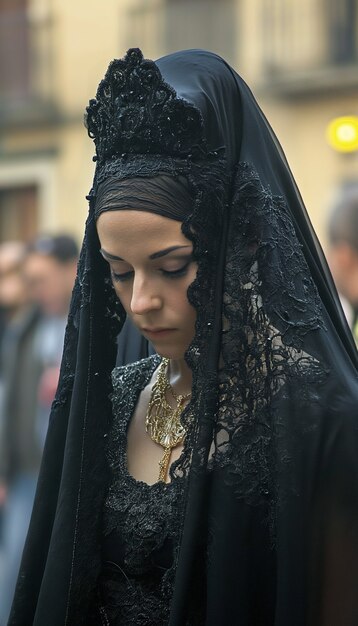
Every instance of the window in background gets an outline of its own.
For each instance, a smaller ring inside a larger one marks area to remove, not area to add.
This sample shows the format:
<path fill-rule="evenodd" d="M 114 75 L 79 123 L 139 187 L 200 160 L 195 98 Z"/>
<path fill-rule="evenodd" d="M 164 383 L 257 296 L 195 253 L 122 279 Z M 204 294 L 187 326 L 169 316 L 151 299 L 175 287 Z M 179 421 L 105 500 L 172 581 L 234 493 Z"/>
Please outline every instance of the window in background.
<path fill-rule="evenodd" d="M 0 189 L 0 242 L 8 240 L 18 240 L 27 241 L 31 239 L 36 235 L 38 228 L 38 190 L 34 184 L 29 186 L 23 186 L 16 188 L 8 188 Z"/>
<path fill-rule="evenodd" d="M 237 19 L 238 2 L 234 0 L 166 0 L 165 7 L 165 28 L 166 50 L 171 51 L 188 48 L 201 48 L 210 50 L 219 54 L 230 63 L 235 66 L 237 61 Z"/>
<path fill-rule="evenodd" d="M 0 108 L 13 116 L 16 111 L 23 112 L 30 108 L 37 110 L 38 106 L 50 108 L 53 97 L 54 63 L 53 32 L 54 21 L 52 15 L 50 2 L 33 3 L 28 0 L 0 0 Z M 39 114 L 43 114 L 42 108 Z"/>
<path fill-rule="evenodd" d="M 0 0 L 0 100 L 7 101 L 17 98 L 26 98 L 29 92 L 30 82 L 29 32 L 27 14 L 27 0 Z"/>
<path fill-rule="evenodd" d="M 179 50 L 191 48 L 201 48 L 210 50 L 222 56 L 232 65 L 236 65 L 237 59 L 237 46 L 238 0 L 132 0 L 127 13 L 127 48 L 140 45 L 145 54 L 153 58 Z"/>
<path fill-rule="evenodd" d="M 331 62 L 339 64 L 358 62 L 358 0 L 328 0 L 327 12 L 330 53 Z"/>
<path fill-rule="evenodd" d="M 333 68 L 338 64 L 351 64 L 358 61 L 358 0 L 289 0 L 263 0 L 263 20 L 262 24 L 263 40 L 263 48 L 262 55 L 264 68 L 273 74 L 289 71 L 302 72 L 327 68 Z"/>

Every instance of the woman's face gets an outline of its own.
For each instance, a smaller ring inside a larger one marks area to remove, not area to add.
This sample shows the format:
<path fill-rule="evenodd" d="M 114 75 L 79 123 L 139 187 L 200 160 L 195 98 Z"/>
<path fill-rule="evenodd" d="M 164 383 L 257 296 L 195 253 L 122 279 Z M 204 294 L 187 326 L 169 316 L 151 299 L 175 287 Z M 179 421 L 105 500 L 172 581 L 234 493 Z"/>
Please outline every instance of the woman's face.
<path fill-rule="evenodd" d="M 174 359 L 182 358 L 195 334 L 196 311 L 187 300 L 187 289 L 196 277 L 197 265 L 192 259 L 193 248 L 192 243 L 181 232 L 181 223 L 152 213 L 132 210 L 102 212 L 97 221 L 97 229 L 101 245 L 101 253 L 110 266 L 112 279 L 115 290 L 127 314 L 141 333 L 153 344 L 156 351 L 163 356 Z"/>

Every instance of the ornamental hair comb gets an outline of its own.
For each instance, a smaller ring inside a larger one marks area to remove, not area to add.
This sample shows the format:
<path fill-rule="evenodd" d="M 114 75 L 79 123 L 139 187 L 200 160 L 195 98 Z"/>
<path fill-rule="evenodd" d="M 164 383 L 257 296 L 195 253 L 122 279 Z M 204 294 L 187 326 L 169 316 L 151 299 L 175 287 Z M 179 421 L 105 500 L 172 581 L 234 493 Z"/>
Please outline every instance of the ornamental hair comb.
<path fill-rule="evenodd" d="M 111 62 L 104 78 L 99 85 L 95 99 L 91 99 L 86 110 L 85 122 L 90 137 L 94 139 L 97 154 L 94 158 L 100 167 L 112 159 L 129 154 L 151 154 L 175 156 L 202 155 L 206 150 L 201 113 L 195 106 L 185 100 L 178 98 L 175 90 L 164 81 L 157 65 L 152 61 L 144 59 L 140 49 L 130 49 L 124 58 L 115 60 Z"/>

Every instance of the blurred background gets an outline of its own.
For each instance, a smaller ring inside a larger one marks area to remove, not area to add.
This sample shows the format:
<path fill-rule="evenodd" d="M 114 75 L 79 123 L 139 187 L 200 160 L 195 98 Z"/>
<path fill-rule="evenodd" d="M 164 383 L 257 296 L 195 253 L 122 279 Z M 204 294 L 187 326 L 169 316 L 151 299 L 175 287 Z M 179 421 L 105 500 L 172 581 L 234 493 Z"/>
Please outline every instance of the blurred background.
<path fill-rule="evenodd" d="M 87 209 L 86 195 L 90 189 L 93 175 L 93 144 L 83 126 L 83 113 L 111 59 L 122 56 L 129 47 L 140 47 L 146 57 L 155 59 L 173 50 L 195 47 L 207 48 L 223 56 L 248 82 L 281 141 L 315 228 L 327 254 L 349 323 L 358 339 L 358 0 L 104 0 L 0 0 L 0 626 L 6 623 L 22 547 L 28 523 L 51 402 L 55 392 L 68 306 Z"/>
<path fill-rule="evenodd" d="M 358 0 L 104 0 L 0 0 L 0 239 L 30 240 L 37 232 L 71 231 L 80 241 L 87 207 L 84 197 L 91 185 L 93 169 L 91 161 L 93 145 L 83 127 L 83 113 L 88 100 L 93 97 L 110 59 L 122 56 L 129 46 L 140 46 L 147 57 L 156 58 L 170 51 L 193 47 L 207 48 L 220 54 L 242 74 L 252 88 L 282 143 L 318 234 L 325 242 L 327 213 L 334 193 L 358 175 L 358 128 L 355 148 L 350 152 L 341 152 L 331 146 L 327 139 L 327 125 L 336 117 L 358 116 Z M 354 127 L 342 129 L 348 137 L 354 133 Z"/>

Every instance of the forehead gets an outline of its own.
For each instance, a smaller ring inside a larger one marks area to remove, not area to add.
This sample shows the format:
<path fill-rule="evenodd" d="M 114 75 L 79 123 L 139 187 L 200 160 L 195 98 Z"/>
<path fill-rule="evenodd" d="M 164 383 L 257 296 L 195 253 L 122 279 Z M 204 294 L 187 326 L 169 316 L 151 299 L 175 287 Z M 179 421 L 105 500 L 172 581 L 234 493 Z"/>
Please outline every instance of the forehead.
<path fill-rule="evenodd" d="M 139 243 L 144 244 L 149 242 L 162 243 L 174 239 L 180 242 L 187 241 L 181 230 L 181 222 L 149 212 L 132 210 L 122 210 L 118 211 L 109 211 L 101 213 L 97 221 L 97 230 L 102 246 L 110 245 L 123 246 L 128 247 Z"/>

